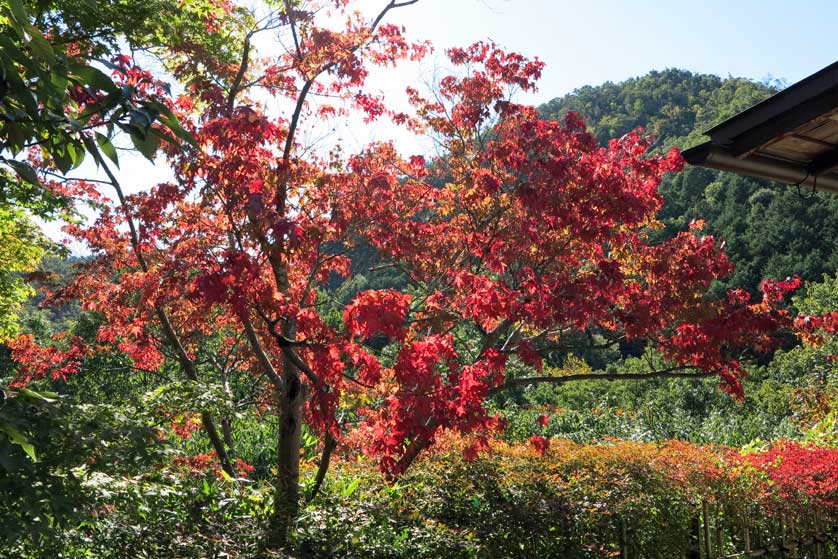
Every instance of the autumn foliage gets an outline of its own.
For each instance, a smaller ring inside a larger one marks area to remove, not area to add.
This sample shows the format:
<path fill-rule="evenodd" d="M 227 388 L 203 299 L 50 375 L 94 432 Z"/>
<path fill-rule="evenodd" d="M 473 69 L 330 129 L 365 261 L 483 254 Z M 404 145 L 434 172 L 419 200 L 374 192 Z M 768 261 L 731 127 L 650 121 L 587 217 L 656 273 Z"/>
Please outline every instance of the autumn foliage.
<path fill-rule="evenodd" d="M 782 542 L 778 524 L 791 527 L 785 539 L 824 534 L 826 527 L 834 524 L 838 510 L 832 500 L 835 496 L 833 464 L 838 457 L 835 450 L 781 443 L 744 454 L 727 447 L 672 441 L 653 443 L 607 440 L 594 444 L 580 444 L 553 437 L 545 453 L 529 444 L 491 441 L 492 451 L 466 463 L 460 457 L 473 444 L 469 438 L 447 434 L 401 478 L 399 489 L 385 493 L 369 462 L 347 461 L 335 465 L 338 480 L 362 480 L 356 494 L 332 502 L 333 508 L 348 516 L 357 510 L 357 521 L 309 531 L 306 537 L 339 550 L 354 551 L 350 535 L 376 531 L 394 518 L 418 540 L 435 542 L 450 532 L 457 543 L 451 555 L 441 551 L 429 556 L 479 557 L 483 555 L 586 558 L 615 557 L 625 548 L 643 558 L 683 557 L 700 542 L 704 510 L 709 513 L 713 550 L 724 556 L 745 551 L 743 529 L 748 527 L 752 552 Z M 361 548 L 374 554 L 372 542 Z"/>
<path fill-rule="evenodd" d="M 343 29 L 321 27 L 313 11 L 291 9 L 274 22 L 294 31 L 293 47 L 275 59 L 251 56 L 248 34 L 240 65 L 220 65 L 195 44 L 175 45 L 173 75 L 186 86 L 185 94 L 172 100 L 152 75 L 120 57 L 114 79 L 132 87 L 137 100 L 157 100 L 187 128 L 195 144 L 160 143 L 175 180 L 129 196 L 117 185 L 117 199 L 102 194 L 99 184 L 76 183 L 77 197 L 98 210 L 92 223 L 65 228 L 93 256 L 82 274 L 55 299 L 77 298 L 103 322 L 87 348 L 60 340 L 46 351 L 24 337 L 11 345 L 22 378 L 72 374 L 87 352 L 119 350 L 139 369 L 153 370 L 170 360 L 193 382 L 215 373 L 200 368 L 209 350 L 262 382 L 265 409 L 281 416 L 279 440 L 286 499 L 296 502 L 300 427 L 303 422 L 325 439 L 358 441 L 388 475 L 400 475 L 441 434 L 452 431 L 475 437 L 463 453 L 473 458 L 504 425 L 486 406 L 490 396 L 512 387 L 572 380 L 540 373 L 553 351 L 595 334 L 612 346 L 625 342 L 643 344 L 665 356 L 667 368 L 648 372 L 649 377 L 719 376 L 722 388 L 741 399 L 742 354 L 775 349 L 781 332 L 793 326 L 781 299 L 798 281 L 765 282 L 760 302 L 737 290 L 721 300 L 710 296 L 711 283 L 733 271 L 718 240 L 702 233 L 700 224 L 665 241 L 650 242 L 662 201 L 657 189 L 664 174 L 678 171 L 683 163 L 677 151 L 654 156 L 642 131 L 632 132 L 601 147 L 576 113 L 557 123 L 541 119 L 535 109 L 511 101 L 510 90 L 533 91 L 544 64 L 486 42 L 446 51 L 453 73 L 440 79 L 432 93 L 407 88 L 411 114 L 394 111 L 363 87 L 371 68 L 423 57 L 430 46 L 406 39 L 400 27 L 382 22 L 394 1 L 372 22 L 337 2 L 327 3 L 345 22 Z M 302 125 L 351 113 L 370 123 L 383 119 L 435 138 L 444 151 L 439 157 L 402 156 L 392 143 L 375 143 L 353 153 L 311 150 L 296 132 Z M 363 245 L 404 276 L 407 288 L 362 291 L 334 314 L 328 292 L 336 281 L 352 279 L 351 250 Z M 236 11 L 223 2 L 206 22 L 207 33 L 217 32 Z M 225 451 L 207 412 L 201 417 L 221 461 Z M 289 109 L 278 115 L 267 111 L 266 97 Z M 538 453 L 550 452 L 547 439 L 532 440 Z M 311 95 L 336 100 L 316 104 Z M 522 365 L 510 376 L 510 362 Z"/>
<path fill-rule="evenodd" d="M 538 438 L 549 444 L 545 447 L 494 440 L 484 462 L 510 475 L 500 483 L 511 485 L 538 484 L 540 479 L 556 486 L 550 491 L 558 495 L 591 494 L 602 493 L 603 503 L 599 514 L 616 515 L 638 505 L 644 493 L 665 495 L 668 491 L 687 510 L 692 510 L 703 499 L 743 514 L 752 514 L 757 506 L 763 514 L 804 513 L 808 507 L 815 507 L 828 516 L 838 514 L 838 450 L 792 442 L 777 442 L 756 450 L 744 451 L 718 445 L 700 445 L 683 441 L 663 441 L 659 443 L 643 443 L 609 439 L 595 444 L 582 444 L 559 438 Z M 458 454 L 470 445 L 469 438 L 456 436 L 442 436 L 433 457 L 422 462 L 423 468 L 437 469 L 432 463 L 449 456 L 456 460 Z"/>

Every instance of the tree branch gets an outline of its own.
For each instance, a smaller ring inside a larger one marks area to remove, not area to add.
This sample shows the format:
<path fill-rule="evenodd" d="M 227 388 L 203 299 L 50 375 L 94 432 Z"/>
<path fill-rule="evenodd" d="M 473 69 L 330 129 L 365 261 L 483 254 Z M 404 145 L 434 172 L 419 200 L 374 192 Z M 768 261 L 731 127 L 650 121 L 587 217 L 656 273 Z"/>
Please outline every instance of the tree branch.
<path fill-rule="evenodd" d="M 314 481 L 314 483 L 308 496 L 307 497 L 307 502 L 311 502 L 316 497 L 325 478 L 329 465 L 331 456 L 337 445 L 337 440 L 333 437 L 331 433 L 327 432 L 325 437 L 323 450 Z"/>
<path fill-rule="evenodd" d="M 412 464 L 422 451 L 428 448 L 431 444 L 430 439 L 420 435 L 415 438 L 409 443 L 401 457 L 396 462 L 394 469 L 397 472 L 403 472 Z M 389 481 L 394 481 L 399 475 L 395 473 L 389 473 L 385 475 Z M 436 427 L 437 423 L 432 417 L 427 424 L 429 428 Z"/>
<path fill-rule="evenodd" d="M 303 55 L 301 49 L 299 40 L 296 29 L 296 25 L 294 17 L 294 11 L 290 0 L 286 0 L 285 4 L 286 8 L 286 14 L 288 18 L 295 47 L 298 62 L 303 62 Z"/>
<path fill-rule="evenodd" d="M 484 332 L 480 326 L 477 326 L 481 331 L 484 337 L 481 347 L 480 354 L 496 345 L 500 339 L 513 323 L 508 319 L 504 319 L 490 332 Z"/>
<path fill-rule="evenodd" d="M 282 349 L 284 355 L 289 362 L 295 366 L 298 370 L 302 371 L 313 385 L 318 382 L 318 378 L 311 368 L 302 360 L 292 347 L 288 346 L 283 346 Z"/>
<path fill-rule="evenodd" d="M 405 0 L 401 2 L 397 2 L 396 0 L 391 0 L 388 4 L 379 14 L 375 19 L 372 24 L 370 28 L 370 33 L 374 32 L 374 31 L 386 15 L 390 10 L 415 4 L 419 1 L 417 0 Z"/>
<path fill-rule="evenodd" d="M 181 365 L 187 378 L 194 382 L 198 382 L 199 378 L 194 362 L 190 359 L 162 303 L 157 303 L 154 308 L 156 314 L 160 322 L 167 341 L 174 350 L 178 361 Z M 148 273 L 149 267 L 141 251 L 139 238 L 136 226 L 127 206 L 125 195 L 120 184 L 98 151 L 90 150 L 93 157 L 109 178 L 124 212 L 129 228 L 131 245 L 139 265 L 143 272 Z M 235 477 L 235 472 L 229 459 L 224 443 L 219 434 L 212 416 L 209 412 L 205 411 L 201 413 L 203 425 L 221 464 L 223 470 L 231 477 Z"/>
<path fill-rule="evenodd" d="M 494 388 L 489 391 L 490 396 L 517 386 L 527 386 L 537 384 L 564 384 L 570 382 L 588 380 L 605 380 L 610 381 L 621 380 L 645 380 L 655 378 L 673 378 L 688 379 L 703 378 L 717 375 L 718 371 L 702 371 L 691 373 L 684 372 L 695 368 L 687 366 L 678 366 L 670 368 L 642 373 L 583 373 L 560 376 L 546 376 L 528 377 L 509 379 L 502 385 Z"/>
<path fill-rule="evenodd" d="M 300 91 L 295 108 L 290 121 L 286 141 L 281 159 L 284 169 L 288 165 L 296 131 L 300 115 L 307 96 L 311 88 L 319 75 L 330 70 L 337 62 L 332 62 L 319 68 L 312 76 L 308 77 Z M 369 29 L 369 33 L 371 36 L 383 19 L 390 10 L 414 4 L 419 0 L 406 0 L 398 3 L 396 0 L 391 0 L 372 22 Z M 354 52 L 363 46 L 362 42 L 349 49 L 350 53 Z M 292 23 L 292 30 L 295 28 Z"/>
<path fill-rule="evenodd" d="M 235 103 L 235 99 L 238 94 L 243 79 L 248 67 L 249 59 L 249 55 L 251 47 L 251 33 L 248 33 L 245 37 L 243 48 L 242 57 L 238 71 L 230 88 L 226 104 L 227 111 L 229 114 L 233 110 Z"/>
<path fill-rule="evenodd" d="M 261 343 L 249 317 L 245 315 L 242 320 L 248 342 L 251 348 L 255 353 L 263 372 L 271 381 L 274 385 L 277 391 L 281 390 L 283 382 L 281 377 L 272 364 Z"/>
<path fill-rule="evenodd" d="M 307 341 L 295 341 L 277 331 L 277 326 L 279 323 L 279 319 L 271 320 L 259 304 L 256 307 L 257 312 L 268 327 L 270 333 L 275 339 L 275 340 L 280 347 L 289 347 L 306 346 L 310 345 Z"/>

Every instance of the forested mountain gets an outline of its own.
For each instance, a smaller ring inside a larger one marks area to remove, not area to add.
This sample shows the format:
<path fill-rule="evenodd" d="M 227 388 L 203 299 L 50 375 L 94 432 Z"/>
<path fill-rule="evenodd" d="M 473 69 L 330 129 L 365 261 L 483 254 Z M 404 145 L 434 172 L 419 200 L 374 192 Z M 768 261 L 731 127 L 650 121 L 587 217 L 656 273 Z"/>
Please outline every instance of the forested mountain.
<path fill-rule="evenodd" d="M 660 216 L 666 227 L 663 235 L 686 229 L 692 219 L 705 219 L 707 232 L 725 240 L 727 253 L 736 265 L 736 271 L 723 287 L 742 287 L 755 292 L 761 280 L 769 277 L 784 278 L 798 273 L 804 280 L 818 281 L 824 273 L 833 273 L 838 267 L 838 244 L 830 241 L 838 236 L 838 197 L 822 194 L 800 193 L 793 187 L 701 168 L 688 167 L 683 172 L 665 179 L 660 188 L 666 202 Z M 539 110 L 546 118 L 557 118 L 569 111 L 579 112 L 602 143 L 640 127 L 655 136 L 654 145 L 658 151 L 674 146 L 683 150 L 705 140 L 704 131 L 778 91 L 777 86 L 738 78 L 723 78 L 675 69 L 668 69 L 618 83 L 608 82 L 599 86 L 587 86 L 542 105 Z"/>
<path fill-rule="evenodd" d="M 809 377 L 829 370 L 820 351 L 804 346 L 778 352 L 771 361 L 750 369 L 752 374 L 745 382 L 745 401 L 741 404 L 712 389 L 716 380 L 666 381 L 638 384 L 605 384 L 593 382 L 530 394 L 502 403 L 512 421 L 508 434 L 513 439 L 527 432 L 535 417 L 522 412 L 534 403 L 563 410 L 550 425 L 550 433 L 589 441 L 606 436 L 653 440 L 673 438 L 741 445 L 753 440 L 799 436 L 801 411 L 821 385 Z M 704 219 L 706 232 L 724 240 L 726 252 L 736 266 L 734 274 L 715 288 L 720 297 L 727 288 L 741 287 L 757 293 L 761 280 L 796 275 L 813 284 L 793 306 L 802 313 L 805 294 L 823 290 L 834 292 L 834 280 L 824 281 L 824 274 L 835 276 L 838 264 L 838 210 L 838 196 L 801 191 L 789 186 L 688 165 L 682 172 L 667 176 L 659 187 L 665 203 L 659 217 L 665 227 L 652 233 L 662 238 L 687 229 L 692 220 Z M 705 141 L 704 131 L 778 91 L 777 86 L 738 78 L 723 78 L 672 68 L 622 82 L 583 87 L 539 107 L 542 116 L 555 120 L 571 110 L 580 113 L 602 144 L 640 127 L 653 136 L 654 151 L 662 152 L 673 146 L 684 149 Z M 624 371 L 643 370 L 647 365 L 621 351 L 622 355 L 555 356 L 561 367 L 603 368 Z M 521 416 L 511 412 L 521 403 Z"/>

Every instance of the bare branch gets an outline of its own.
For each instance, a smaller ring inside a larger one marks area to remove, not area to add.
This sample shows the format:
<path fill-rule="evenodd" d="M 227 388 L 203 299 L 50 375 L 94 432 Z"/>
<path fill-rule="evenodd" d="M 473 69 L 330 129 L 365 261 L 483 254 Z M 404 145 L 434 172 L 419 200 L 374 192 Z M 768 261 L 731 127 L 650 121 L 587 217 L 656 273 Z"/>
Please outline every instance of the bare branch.
<path fill-rule="evenodd" d="M 305 341 L 296 341 L 291 339 L 276 330 L 280 320 L 278 319 L 270 319 L 260 305 L 256 305 L 256 311 L 268 327 L 270 333 L 280 347 L 297 347 L 311 345 Z"/>
<path fill-rule="evenodd" d="M 324 446 L 317 472 L 314 481 L 314 483 L 308 496 L 306 501 L 310 502 L 316 497 L 323 482 L 329 466 L 331 456 L 337 445 L 337 440 L 333 437 L 331 433 L 327 432 L 325 436 Z"/>
<path fill-rule="evenodd" d="M 269 378 L 274 385 L 277 391 L 281 390 L 283 380 L 274 367 L 266 353 L 250 320 L 250 318 L 245 315 L 242 320 L 248 342 L 251 348 L 255 353 L 263 373 Z"/>
<path fill-rule="evenodd" d="M 288 346 L 284 346 L 281 348 L 283 353 L 290 363 L 294 365 L 298 370 L 302 371 L 313 385 L 318 382 L 318 377 L 308 365 L 303 361 L 292 347 Z"/>
<path fill-rule="evenodd" d="M 481 354 L 488 349 L 494 347 L 505 333 L 513 324 L 509 319 L 504 319 L 490 332 L 483 332 L 479 325 L 476 326 L 479 328 L 484 336 L 484 339 L 481 345 Z"/>
<path fill-rule="evenodd" d="M 284 148 L 281 160 L 283 165 L 283 170 L 287 169 L 298 123 L 305 101 L 311 88 L 319 75 L 328 71 L 338 63 L 334 61 L 321 67 L 311 76 L 306 81 L 300 91 L 294 111 L 291 118 Z M 368 31 L 371 36 L 378 26 L 390 10 L 414 4 L 419 0 L 407 0 L 400 2 L 391 0 L 372 22 Z M 363 41 L 349 49 L 348 53 L 352 53 L 363 47 Z M 292 31 L 295 26 L 292 24 Z"/>
<path fill-rule="evenodd" d="M 296 29 L 296 25 L 294 15 L 294 11 L 290 0 L 286 0 L 285 4 L 286 6 L 286 14 L 288 18 L 295 47 L 298 62 L 303 62 L 303 55 L 301 49 L 299 40 Z"/>
<path fill-rule="evenodd" d="M 564 384 L 570 382 L 588 380 L 605 380 L 610 381 L 621 380 L 645 380 L 655 378 L 671 378 L 690 379 L 703 378 L 717 375 L 718 371 L 701 371 L 690 373 L 685 372 L 694 369 L 694 367 L 684 366 L 675 366 L 670 368 L 642 373 L 583 373 L 559 376 L 543 376 L 508 379 L 504 384 L 490 390 L 489 395 L 493 395 L 505 390 L 518 386 L 527 386 L 537 384 Z"/>
<path fill-rule="evenodd" d="M 251 46 L 251 33 L 248 33 L 245 37 L 240 65 L 237 73 L 230 87 L 226 104 L 227 111 L 232 113 L 235 103 L 235 99 L 239 92 L 242 81 L 247 71 Z"/>
<path fill-rule="evenodd" d="M 313 85 L 317 76 L 316 75 L 306 81 L 300 91 L 294 111 L 291 118 L 281 160 L 282 162 L 282 174 L 286 173 L 290 159 L 291 151 L 293 147 L 296 131 L 305 101 L 309 91 Z"/>
<path fill-rule="evenodd" d="M 370 34 L 374 31 L 386 15 L 390 10 L 415 4 L 419 1 L 417 0 L 407 0 L 400 2 L 395 1 L 397 0 L 391 0 L 388 5 L 384 8 L 374 20 L 370 28 Z"/>

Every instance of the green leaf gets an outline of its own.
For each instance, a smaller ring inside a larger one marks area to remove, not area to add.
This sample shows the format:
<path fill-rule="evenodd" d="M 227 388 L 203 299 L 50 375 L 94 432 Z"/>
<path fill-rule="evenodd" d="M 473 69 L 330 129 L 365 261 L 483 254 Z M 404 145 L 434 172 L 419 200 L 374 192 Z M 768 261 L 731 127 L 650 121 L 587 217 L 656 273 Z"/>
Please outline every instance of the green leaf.
<path fill-rule="evenodd" d="M 153 163 L 155 154 L 159 145 L 159 138 L 156 134 L 149 133 L 144 136 L 137 132 L 132 131 L 130 136 L 135 148 Z"/>
<path fill-rule="evenodd" d="M 27 163 L 21 161 L 9 160 L 5 160 L 6 163 L 11 166 L 22 179 L 31 184 L 37 186 L 41 186 L 41 184 L 34 169 Z"/>
<path fill-rule="evenodd" d="M 16 391 L 20 394 L 28 397 L 32 399 L 48 403 L 52 403 L 57 401 L 58 394 L 51 392 L 38 392 L 25 388 L 21 388 Z"/>
<path fill-rule="evenodd" d="M 125 68 L 110 61 L 106 59 L 96 59 L 96 62 L 100 63 L 111 70 L 121 72 L 119 73 L 125 74 Z"/>
<path fill-rule="evenodd" d="M 20 446 L 33 462 L 37 461 L 37 459 L 34 447 L 25 436 L 12 426 L 5 422 L 0 421 L 0 432 L 4 432 L 9 438 L 11 442 Z"/>
<path fill-rule="evenodd" d="M 130 118 L 129 125 L 139 130 L 142 134 L 146 134 L 156 119 L 158 115 L 157 111 L 144 106 L 142 109 L 137 109 L 129 111 Z"/>
<path fill-rule="evenodd" d="M 62 173 L 66 173 L 73 168 L 73 160 L 67 152 L 67 148 L 69 144 L 65 146 L 56 146 L 57 149 L 50 150 L 49 153 L 56 165 Z"/>
<path fill-rule="evenodd" d="M 50 81 L 53 88 L 56 92 L 60 92 L 63 99 L 63 94 L 66 90 L 69 83 L 68 76 L 63 72 L 52 70 L 50 73 Z"/>
<path fill-rule="evenodd" d="M 107 136 L 97 132 L 96 137 L 97 142 L 102 152 L 119 168 L 119 164 L 117 152 L 115 147 Z"/>
<path fill-rule="evenodd" d="M 50 64 L 55 63 L 55 55 L 51 45 L 40 33 L 38 30 L 30 25 L 25 28 L 30 37 L 29 45 L 36 58 L 39 58 Z"/>
<path fill-rule="evenodd" d="M 72 168 L 77 168 L 83 161 L 86 153 L 84 149 L 81 145 L 71 141 L 66 144 L 67 152 L 69 156 L 72 163 Z"/>
<path fill-rule="evenodd" d="M 28 70 L 34 74 L 38 74 L 38 68 L 29 57 L 22 52 L 15 43 L 10 36 L 6 36 L 0 35 L 0 60 L 8 60 L 21 65 L 25 66 Z M 23 83 L 20 79 L 18 73 L 14 67 L 7 67 L 2 67 L 4 78 L 8 80 L 13 79 L 18 82 Z"/>
<path fill-rule="evenodd" d="M 8 143 L 9 147 L 15 154 L 21 151 L 27 138 L 27 134 L 30 129 L 29 125 L 24 128 L 20 124 L 9 121 L 6 125 L 6 132 L 8 139 Z"/>
<path fill-rule="evenodd" d="M 8 4 L 14 18 L 15 22 L 22 26 L 29 23 L 28 15 L 24 7 L 22 0 L 8 0 Z"/>
<path fill-rule="evenodd" d="M 158 120 L 166 126 L 175 136 L 197 148 L 198 146 L 194 136 L 184 129 L 175 115 L 166 105 L 155 100 L 151 100 L 143 104 L 158 114 Z"/>
<path fill-rule="evenodd" d="M 99 151 L 96 144 L 91 137 L 86 135 L 82 135 L 82 140 L 86 150 L 94 156 L 94 162 L 96 163 L 97 169 L 100 165 L 100 158 L 98 155 Z"/>
<path fill-rule="evenodd" d="M 351 482 L 347 485 L 341 489 L 341 497 L 346 498 L 352 495 L 356 491 L 358 487 L 360 482 L 360 478 L 356 478 Z"/>
<path fill-rule="evenodd" d="M 113 82 L 110 77 L 100 70 L 94 67 L 80 64 L 71 66 L 71 73 L 77 83 L 110 93 L 115 93 L 121 91 Z"/>
<path fill-rule="evenodd" d="M 87 106 L 78 117 L 81 121 L 86 122 L 94 113 L 106 113 L 110 110 L 118 105 L 121 98 L 121 91 L 117 90 L 116 92 L 110 93 L 101 101 Z M 117 120 L 120 116 L 119 111 L 116 111 L 111 117 L 113 120 Z"/>

